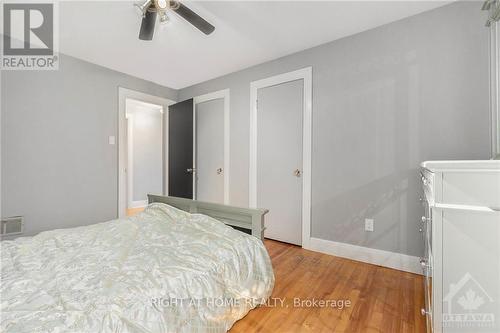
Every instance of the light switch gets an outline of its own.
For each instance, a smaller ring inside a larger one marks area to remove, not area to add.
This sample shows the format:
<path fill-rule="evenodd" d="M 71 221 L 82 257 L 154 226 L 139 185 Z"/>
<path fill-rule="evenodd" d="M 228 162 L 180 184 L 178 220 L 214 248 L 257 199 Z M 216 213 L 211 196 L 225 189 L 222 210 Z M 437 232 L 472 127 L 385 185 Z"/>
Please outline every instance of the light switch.
<path fill-rule="evenodd" d="M 374 220 L 372 219 L 365 219 L 365 231 L 373 232 L 374 230 Z"/>
<path fill-rule="evenodd" d="M 111 145 L 115 145 L 116 141 L 116 140 L 115 136 L 109 136 L 109 144 Z"/>

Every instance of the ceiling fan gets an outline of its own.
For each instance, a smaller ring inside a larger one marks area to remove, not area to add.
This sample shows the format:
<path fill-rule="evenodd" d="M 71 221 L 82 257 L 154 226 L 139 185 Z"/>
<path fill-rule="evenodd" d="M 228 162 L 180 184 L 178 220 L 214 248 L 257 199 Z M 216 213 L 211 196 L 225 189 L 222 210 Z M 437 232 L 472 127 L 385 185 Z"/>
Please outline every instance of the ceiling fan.
<path fill-rule="evenodd" d="M 147 0 L 139 4 L 135 4 L 141 12 L 142 16 L 142 21 L 139 35 L 139 39 L 144 40 L 152 40 L 153 38 L 157 15 L 159 15 L 160 24 L 168 22 L 167 10 L 172 10 L 205 34 L 208 35 L 212 33 L 216 28 L 186 6 L 176 0 Z"/>

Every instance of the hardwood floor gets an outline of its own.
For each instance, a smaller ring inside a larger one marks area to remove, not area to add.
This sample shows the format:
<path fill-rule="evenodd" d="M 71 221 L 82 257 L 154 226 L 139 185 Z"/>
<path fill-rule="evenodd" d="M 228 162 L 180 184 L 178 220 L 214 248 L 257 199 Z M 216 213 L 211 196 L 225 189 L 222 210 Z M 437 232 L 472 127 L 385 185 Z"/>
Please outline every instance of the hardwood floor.
<path fill-rule="evenodd" d="M 127 216 L 132 216 L 144 210 L 146 208 L 142 207 L 138 207 L 140 208 L 128 208 L 127 211 Z"/>
<path fill-rule="evenodd" d="M 284 299 L 284 306 L 268 307 L 260 307 L 251 311 L 248 315 L 236 323 L 230 331 L 231 333 L 268 332 L 284 333 L 303 332 L 375 332 L 388 333 L 425 332 L 425 321 L 419 310 L 424 306 L 422 276 L 305 250 L 296 246 L 270 240 L 264 240 L 271 257 L 276 279 L 275 287 L 271 297 Z M 351 306 L 342 309 L 330 307 L 294 307 L 294 298 L 325 300 L 350 300 Z"/>
<path fill-rule="evenodd" d="M 286 333 L 304 332 L 365 333 L 416 333 L 425 332 L 425 318 L 419 313 L 424 304 L 424 297 L 422 276 L 306 250 L 296 246 L 271 240 L 265 240 L 265 245 L 271 257 L 276 279 L 274 290 L 268 305 L 253 310 L 233 326 L 229 333 L 249 333 L 253 332 Z M 302 301 L 321 300 L 333 300 L 350 301 L 351 305 L 343 308 L 294 306 L 294 297 Z M 144 209 L 128 209 L 127 215 L 133 215 Z"/>

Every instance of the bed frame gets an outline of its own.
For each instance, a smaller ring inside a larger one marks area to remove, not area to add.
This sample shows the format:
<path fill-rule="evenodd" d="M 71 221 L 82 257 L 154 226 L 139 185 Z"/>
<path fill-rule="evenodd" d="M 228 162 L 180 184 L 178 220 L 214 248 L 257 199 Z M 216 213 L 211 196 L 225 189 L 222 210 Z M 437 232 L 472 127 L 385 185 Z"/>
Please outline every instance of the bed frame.
<path fill-rule="evenodd" d="M 197 213 L 206 215 L 216 219 L 236 229 L 254 236 L 262 240 L 264 239 L 264 232 L 265 228 L 264 223 L 264 215 L 270 211 L 266 209 L 259 209 L 243 208 L 237 207 L 182 198 L 166 196 L 148 195 L 148 203 L 156 203 L 154 202 L 164 203 L 190 213 Z"/>

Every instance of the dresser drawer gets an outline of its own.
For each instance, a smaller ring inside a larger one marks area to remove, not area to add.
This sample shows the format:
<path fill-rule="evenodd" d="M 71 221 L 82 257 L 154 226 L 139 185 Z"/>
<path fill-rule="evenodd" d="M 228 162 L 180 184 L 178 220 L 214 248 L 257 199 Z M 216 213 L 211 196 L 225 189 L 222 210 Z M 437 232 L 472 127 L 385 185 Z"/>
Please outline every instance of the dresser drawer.
<path fill-rule="evenodd" d="M 441 203 L 446 204 L 477 206 L 488 207 L 497 209 L 500 208 L 500 184 L 498 178 L 499 173 L 494 171 L 477 173 L 469 172 L 451 172 L 443 174 L 443 191 Z"/>

